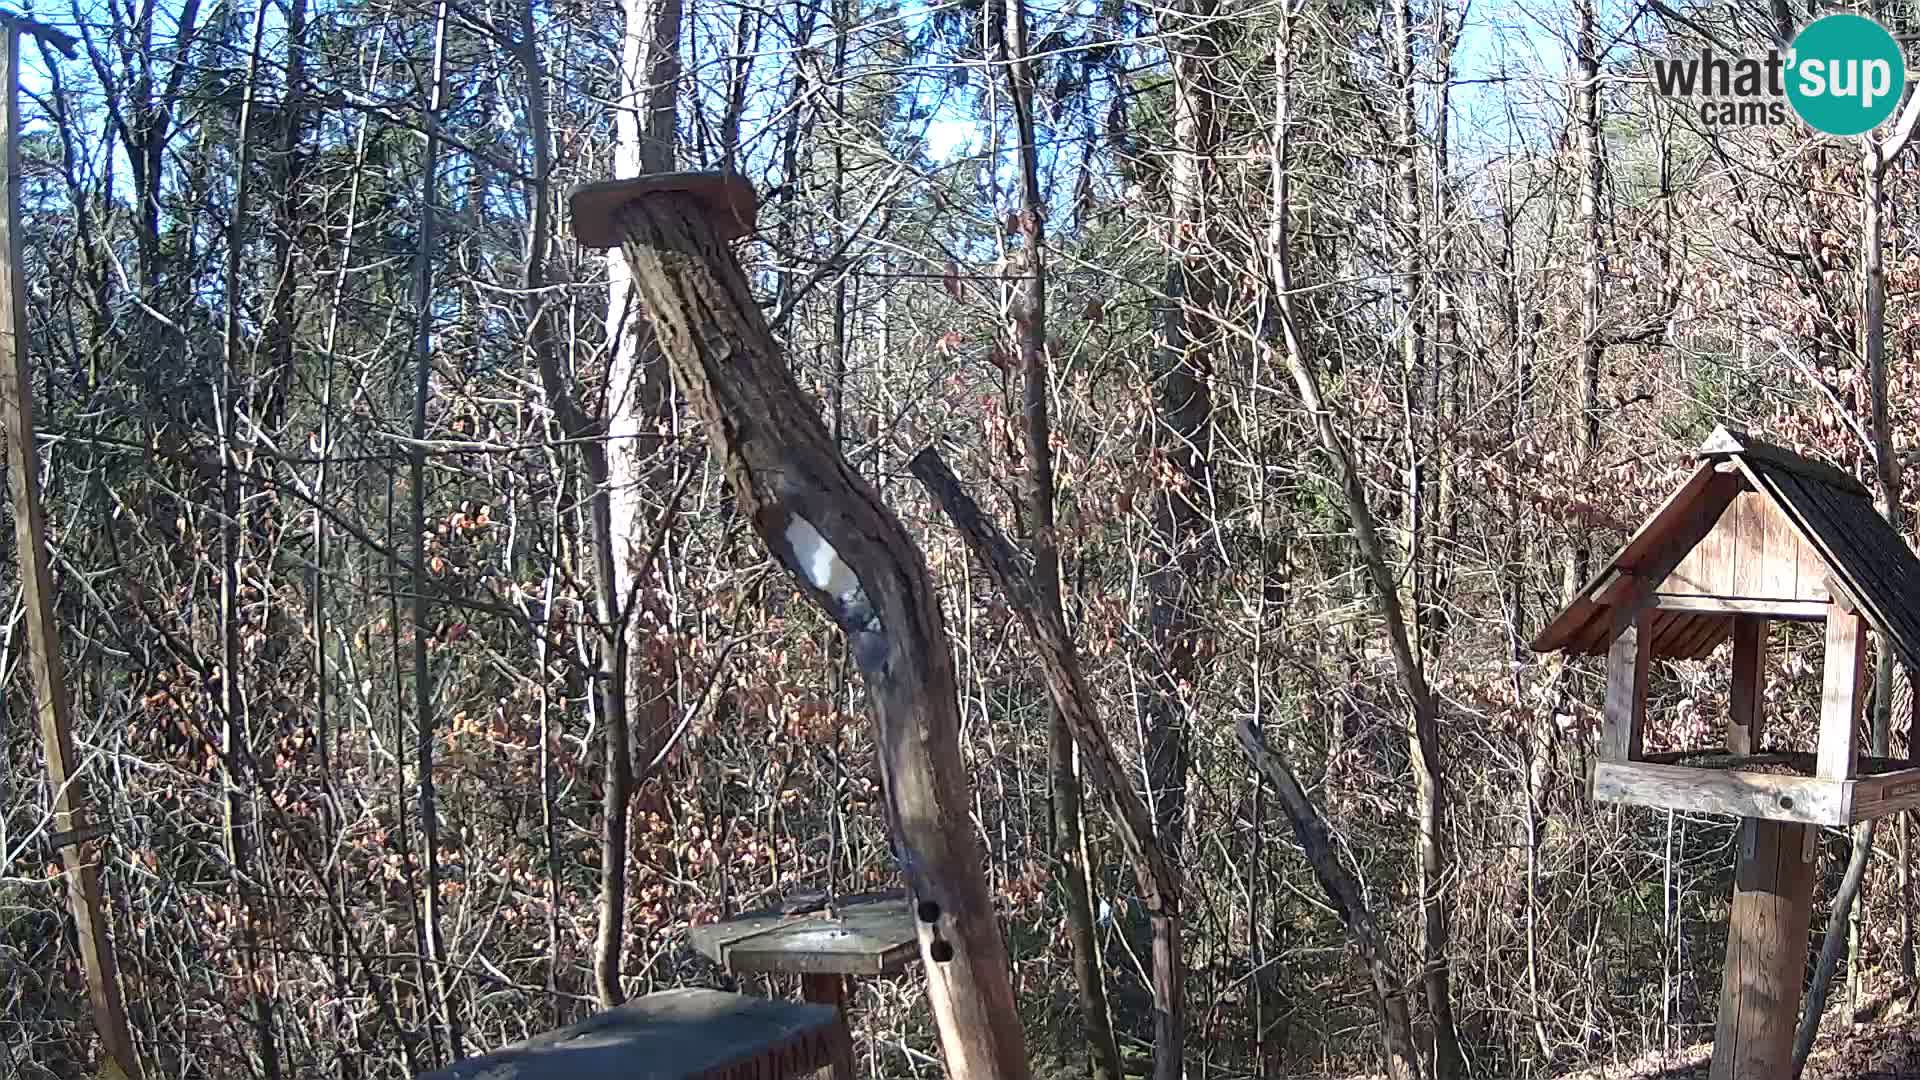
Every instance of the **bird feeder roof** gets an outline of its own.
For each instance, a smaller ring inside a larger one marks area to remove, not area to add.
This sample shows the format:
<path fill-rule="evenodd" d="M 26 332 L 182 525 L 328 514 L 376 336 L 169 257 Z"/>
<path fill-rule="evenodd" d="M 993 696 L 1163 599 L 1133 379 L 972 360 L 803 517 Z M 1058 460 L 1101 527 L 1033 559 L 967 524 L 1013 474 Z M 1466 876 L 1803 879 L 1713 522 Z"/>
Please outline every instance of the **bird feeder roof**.
<path fill-rule="evenodd" d="M 1851 474 L 1721 425 L 1700 448 L 1701 465 L 1532 642 L 1534 652 L 1605 653 L 1612 639 L 1613 606 L 1634 601 L 1649 582 L 1658 601 L 1651 634 L 1654 656 L 1702 658 L 1728 636 L 1732 615 L 1747 612 L 1781 617 L 1822 618 L 1825 604 L 1837 599 L 1860 612 L 1910 670 L 1920 670 L 1920 559 L 1875 507 L 1867 489 Z"/>

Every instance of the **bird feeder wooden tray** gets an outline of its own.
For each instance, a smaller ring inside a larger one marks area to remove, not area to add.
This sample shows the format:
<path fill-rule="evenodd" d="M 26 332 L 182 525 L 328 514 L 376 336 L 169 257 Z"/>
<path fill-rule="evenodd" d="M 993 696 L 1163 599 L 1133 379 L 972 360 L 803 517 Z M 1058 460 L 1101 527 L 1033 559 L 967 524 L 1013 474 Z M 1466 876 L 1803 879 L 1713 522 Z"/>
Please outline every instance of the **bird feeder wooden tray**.
<path fill-rule="evenodd" d="M 1920 669 L 1920 560 L 1875 508 L 1868 490 L 1843 471 L 1722 427 L 1702 446 L 1700 466 L 1534 641 L 1534 650 L 1606 655 L 1607 677 L 1600 743 L 1589 780 L 1595 801 L 1740 817 L 1741 825 L 1711 1077 L 1715 1080 L 1770 1080 L 1788 1074 L 1806 959 L 1819 826 L 1846 826 L 1920 806 L 1920 762 L 1860 755 L 1858 742 L 1868 630 L 1910 674 Z M 1643 743 L 1652 658 L 1705 659 L 1731 638 L 1731 678 L 1726 746 L 1647 755 Z M 1767 626 L 1775 620 L 1824 623 L 1825 648 L 1817 742 L 1812 751 L 1764 744 L 1763 736 Z"/>

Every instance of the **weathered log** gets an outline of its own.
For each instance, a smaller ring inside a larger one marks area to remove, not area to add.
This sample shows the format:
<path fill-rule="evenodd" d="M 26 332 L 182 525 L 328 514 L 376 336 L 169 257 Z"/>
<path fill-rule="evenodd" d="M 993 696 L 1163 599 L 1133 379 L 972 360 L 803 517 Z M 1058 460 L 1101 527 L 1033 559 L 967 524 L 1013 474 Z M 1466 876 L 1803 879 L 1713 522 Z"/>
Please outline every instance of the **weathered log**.
<path fill-rule="evenodd" d="M 678 387 L 694 408 L 735 494 L 739 511 L 809 597 L 844 631 L 877 713 L 879 754 L 894 850 L 914 900 L 929 992 L 949 1071 L 958 1080 L 1030 1076 L 1002 938 L 982 867 L 984 854 L 971 823 L 959 745 L 956 685 L 943 617 L 920 551 L 869 483 L 852 468 L 830 438 L 817 406 L 796 383 L 725 240 L 751 221 L 752 189 L 737 177 L 712 177 L 695 185 L 682 176 L 632 182 L 629 201 L 608 198 L 606 185 L 593 185 L 591 199 L 573 204 L 576 237 L 618 237 Z"/>

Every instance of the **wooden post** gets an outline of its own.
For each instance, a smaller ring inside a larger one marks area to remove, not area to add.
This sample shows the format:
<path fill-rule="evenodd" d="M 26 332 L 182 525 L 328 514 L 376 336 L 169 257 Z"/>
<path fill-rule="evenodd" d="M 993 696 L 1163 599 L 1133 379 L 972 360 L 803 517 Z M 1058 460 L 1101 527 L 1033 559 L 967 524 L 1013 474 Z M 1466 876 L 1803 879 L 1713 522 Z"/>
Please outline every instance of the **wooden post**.
<path fill-rule="evenodd" d="M 854 1069 L 848 1011 L 848 1001 L 851 991 L 851 978 L 833 973 L 808 973 L 802 975 L 802 997 L 809 1003 L 832 1005 L 836 1012 L 837 1026 L 832 1035 L 831 1055 L 833 1080 L 853 1080 Z"/>
<path fill-rule="evenodd" d="M 1742 755 L 1758 753 L 1762 745 L 1763 710 L 1765 679 L 1765 657 L 1768 623 L 1764 617 L 1743 615 L 1734 617 L 1732 635 L 1733 645 L 1729 725 L 1726 745 L 1729 752 Z"/>
<path fill-rule="evenodd" d="M 1788 1076 L 1807 960 L 1812 888 L 1812 864 L 1804 858 L 1808 833 L 1814 826 L 1744 818 L 1740 830 L 1740 849 L 1710 1080 L 1773 1080 Z"/>
<path fill-rule="evenodd" d="M 1822 687 L 1822 701 L 1818 735 L 1816 775 L 1823 779 L 1851 779 L 1856 771 L 1856 755 L 1865 655 L 1865 622 L 1856 611 L 1843 607 L 1836 594 L 1835 604 L 1826 621 L 1826 647 Z"/>
<path fill-rule="evenodd" d="M 1650 623 L 1653 608 L 1643 603 L 1636 608 L 1616 607 L 1614 617 L 1614 637 L 1608 653 L 1607 678 L 1601 751 L 1602 760 L 1631 761 L 1641 758 L 1642 728 L 1646 710 L 1652 638 Z"/>
<path fill-rule="evenodd" d="M 957 691 L 941 607 L 921 553 L 869 481 L 846 460 L 825 428 L 818 405 L 800 390 L 726 241 L 752 228 L 756 196 L 741 178 L 717 174 L 670 174 L 584 186 L 569 197 L 574 230 L 583 243 L 620 244 L 677 385 L 693 407 L 735 495 L 739 515 L 789 571 L 800 591 L 843 630 L 878 717 L 878 755 L 894 852 L 911 892 L 936 1026 L 953 1080 L 1027 1080 L 1030 1073 L 1003 940 L 982 866 L 985 858 L 971 820 L 959 735 Z"/>
<path fill-rule="evenodd" d="M 19 217 L 19 53 L 23 33 L 36 36 L 72 58 L 74 39 L 28 20 L 0 14 L 0 68 L 5 72 L 0 110 L 0 140 L 4 140 L 5 204 L 0 213 L 5 259 L 0 261 L 0 343 L 11 361 L 0 365 L 0 425 L 4 430 L 31 674 L 50 787 L 55 831 L 69 835 L 60 852 L 95 1024 L 107 1058 L 132 1080 L 140 1076 L 123 1004 L 102 899 L 97 849 L 75 839 L 100 825 L 87 819 L 87 787 L 72 738 L 70 704 L 55 611 L 44 511 L 41 502 L 30 373 Z"/>

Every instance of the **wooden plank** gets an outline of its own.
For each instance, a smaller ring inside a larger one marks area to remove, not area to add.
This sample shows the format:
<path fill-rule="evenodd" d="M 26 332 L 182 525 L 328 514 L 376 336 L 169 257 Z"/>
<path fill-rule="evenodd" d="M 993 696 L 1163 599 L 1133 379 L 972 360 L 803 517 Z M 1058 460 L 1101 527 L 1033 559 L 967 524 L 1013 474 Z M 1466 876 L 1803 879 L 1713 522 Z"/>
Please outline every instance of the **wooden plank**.
<path fill-rule="evenodd" d="M 1771 555 L 1766 566 L 1765 594 L 1773 597 L 1824 600 L 1826 596 L 1814 594 L 1815 583 L 1802 581 L 1800 571 L 1801 560 L 1816 556 L 1800 537 L 1792 522 L 1774 505 L 1771 494 L 1754 492 L 1764 508 L 1760 516 L 1764 525 L 1765 543 Z"/>
<path fill-rule="evenodd" d="M 1652 612 L 1643 610 L 1636 615 L 1622 617 L 1620 609 L 1616 609 L 1616 633 L 1608 654 L 1607 680 L 1601 748 L 1603 760 L 1630 761 L 1639 757 L 1642 746 L 1642 729 L 1645 715 L 1652 641 Z"/>
<path fill-rule="evenodd" d="M 1660 594 L 1655 597 L 1654 606 L 1658 611 L 1724 615 L 1747 615 L 1797 621 L 1811 621 L 1825 618 L 1830 605 L 1825 601 L 1762 598 L 1742 596 L 1696 596 Z"/>
<path fill-rule="evenodd" d="M 22 23 L 7 21 L 0 33 L 1 71 L 0 140 L 4 141 L 5 194 L 0 223 L 0 341 L 0 431 L 4 436 L 16 535 L 16 549 L 34 707 L 39 722 L 52 802 L 53 832 L 71 834 L 87 827 L 88 783 L 74 745 L 68 682 L 62 654 L 39 473 L 24 291 L 19 280 L 23 263 L 19 219 L 21 177 L 19 147 L 19 66 Z M 126 1017 L 101 889 L 98 853 L 68 843 L 59 850 L 95 1027 L 106 1053 L 131 1080 L 141 1075 Z"/>
<path fill-rule="evenodd" d="M 1688 587 L 1676 591 L 1694 592 L 1705 595 L 1723 595 L 1733 592 L 1733 570 L 1734 544 L 1728 519 L 1735 511 L 1736 496 L 1717 517 L 1714 524 L 1700 540 L 1689 557 L 1691 561 L 1691 579 L 1684 584 Z"/>
<path fill-rule="evenodd" d="M 1836 606 L 1826 622 L 1826 652 L 1823 671 L 1821 712 L 1818 738 L 1816 775 L 1822 778 L 1841 780 L 1851 778 L 1854 774 L 1865 657 L 1865 625 L 1861 615 L 1843 610 Z"/>
<path fill-rule="evenodd" d="M 1757 492 L 1745 491 L 1736 497 L 1730 511 L 1735 520 L 1735 543 L 1738 555 L 1734 577 L 1729 593 L 1734 596 L 1751 597 L 1768 597 L 1766 590 L 1770 578 L 1773 553 L 1769 550 L 1765 497 Z"/>
<path fill-rule="evenodd" d="M 1730 752 L 1741 754 L 1758 753 L 1762 745 L 1766 647 L 1768 624 L 1764 618 L 1744 615 L 1735 618 L 1733 624 L 1733 648 L 1730 699 L 1730 720 L 1726 745 Z"/>
<path fill-rule="evenodd" d="M 773 911 L 751 913 L 718 923 L 689 929 L 689 937 L 694 947 L 730 973 L 766 972 L 865 975 L 889 974 L 906 966 L 918 952 L 918 931 L 906 898 L 894 894 L 850 897 L 835 907 L 833 919 L 821 913 L 792 916 Z"/>
<path fill-rule="evenodd" d="M 1707 538 L 1687 553 L 1658 586 L 1660 592 L 1678 596 L 1691 595 L 1703 595 L 1713 591 L 1707 578 L 1709 565 L 1711 561 L 1707 548 L 1713 535 L 1710 531 Z"/>
<path fill-rule="evenodd" d="M 832 1066 L 838 1015 L 832 1006 L 773 1001 L 706 989 L 686 988 L 651 994 L 595 1015 L 579 1023 L 527 1039 L 422 1076 L 418 1080 L 785 1080 Z"/>
<path fill-rule="evenodd" d="M 1597 616 L 1590 606 L 1623 565 L 1634 565 L 1653 578 L 1654 584 L 1666 577 L 1702 536 L 1744 481 L 1717 473 L 1712 462 L 1703 462 L 1581 590 L 1577 599 L 1542 628 L 1529 647 L 1535 652 L 1551 652 L 1564 648 Z M 1670 551 L 1672 559 L 1663 558 Z"/>
<path fill-rule="evenodd" d="M 853 1080 L 853 1060 L 850 1030 L 848 1019 L 850 988 L 850 979 L 843 975 L 810 973 L 802 975 L 802 997 L 810 1003 L 829 1005 L 834 1008 L 838 1021 L 831 1048 L 833 1080 Z"/>
<path fill-rule="evenodd" d="M 1594 764 L 1590 786 L 1594 800 L 1655 808 L 1824 825 L 1845 825 L 1850 819 L 1851 782 L 1649 763 L 1599 760 Z"/>
<path fill-rule="evenodd" d="M 1872 820 L 1902 811 L 1920 809 L 1920 766 L 1872 776 L 1865 776 L 1854 781 L 1854 792 L 1850 817 L 1854 823 Z"/>
<path fill-rule="evenodd" d="M 1811 915 L 1812 865 L 1803 859 L 1810 825 L 1750 820 L 1743 822 L 1720 1005 L 1710 1077 L 1714 1080 L 1771 1080 L 1790 1075 L 1790 1058 L 1805 971 Z"/>

